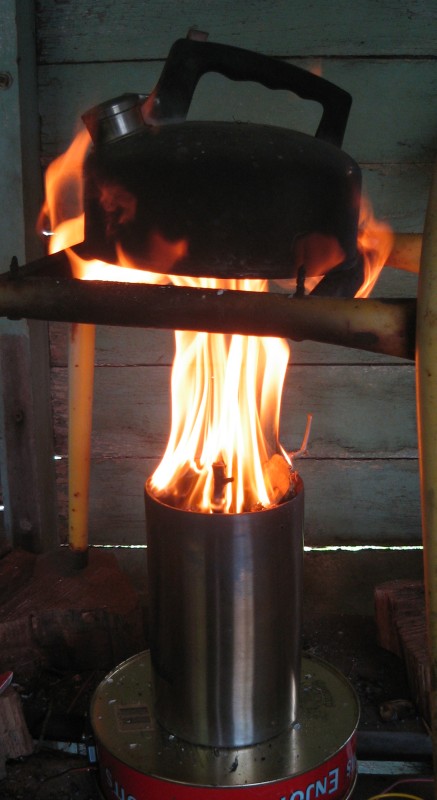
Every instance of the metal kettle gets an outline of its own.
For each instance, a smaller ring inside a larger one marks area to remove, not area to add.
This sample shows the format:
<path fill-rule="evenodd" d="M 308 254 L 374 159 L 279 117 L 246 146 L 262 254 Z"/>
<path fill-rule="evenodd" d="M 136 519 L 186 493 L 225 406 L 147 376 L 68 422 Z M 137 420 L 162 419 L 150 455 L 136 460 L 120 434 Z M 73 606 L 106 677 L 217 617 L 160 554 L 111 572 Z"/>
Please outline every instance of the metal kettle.
<path fill-rule="evenodd" d="M 209 42 L 181 38 L 172 47 L 157 85 L 150 95 L 125 95 L 89 110 L 83 117 L 94 142 L 84 166 L 85 241 L 75 248 L 82 256 L 116 264 L 120 250 L 131 265 L 154 271 L 185 275 L 227 278 L 287 278 L 325 275 L 315 291 L 319 294 L 352 296 L 362 283 L 362 262 L 356 247 L 361 190 L 361 172 L 356 162 L 340 150 L 352 101 L 349 94 L 324 79 L 288 63 L 247 50 Z M 271 89 L 287 89 L 303 98 L 320 102 L 324 110 L 315 136 L 269 125 L 235 122 L 185 121 L 199 77 L 208 72 L 218 72 L 232 80 L 258 82 Z"/>

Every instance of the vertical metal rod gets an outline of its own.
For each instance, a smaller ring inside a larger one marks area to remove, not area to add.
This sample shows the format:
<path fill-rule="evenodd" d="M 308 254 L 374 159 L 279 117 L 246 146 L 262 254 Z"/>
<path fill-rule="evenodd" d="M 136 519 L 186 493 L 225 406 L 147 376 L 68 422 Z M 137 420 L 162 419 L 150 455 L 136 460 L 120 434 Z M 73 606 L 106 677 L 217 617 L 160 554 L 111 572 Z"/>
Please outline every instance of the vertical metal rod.
<path fill-rule="evenodd" d="M 426 216 L 419 277 L 417 308 L 416 360 L 418 429 L 421 485 L 422 520 L 424 555 L 424 572 L 427 608 L 427 625 L 431 672 L 430 703 L 434 768 L 437 768 L 437 163 L 436 161 Z"/>
<path fill-rule="evenodd" d="M 69 469 L 69 545 L 78 568 L 87 564 L 88 541 L 89 488 L 93 397 L 95 338 L 95 325 L 90 325 L 73 323 L 70 328 L 69 349 L 69 384 L 68 407 L 69 424 L 68 437 Z"/>

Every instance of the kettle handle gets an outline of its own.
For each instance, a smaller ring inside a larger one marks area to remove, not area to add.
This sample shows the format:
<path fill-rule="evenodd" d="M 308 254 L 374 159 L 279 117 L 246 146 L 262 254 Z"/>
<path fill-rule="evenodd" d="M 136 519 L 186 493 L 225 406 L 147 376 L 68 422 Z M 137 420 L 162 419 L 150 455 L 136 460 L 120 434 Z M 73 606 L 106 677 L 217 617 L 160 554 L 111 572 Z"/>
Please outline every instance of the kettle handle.
<path fill-rule="evenodd" d="M 257 82 L 269 88 L 290 90 L 302 98 L 317 101 L 323 106 L 323 113 L 315 136 L 340 147 L 342 143 L 352 101 L 350 94 L 325 79 L 284 61 L 244 49 L 222 44 L 180 38 L 172 46 L 157 85 L 144 105 L 143 111 L 146 123 L 157 124 L 185 120 L 198 81 L 206 72 L 217 72 L 232 80 Z"/>

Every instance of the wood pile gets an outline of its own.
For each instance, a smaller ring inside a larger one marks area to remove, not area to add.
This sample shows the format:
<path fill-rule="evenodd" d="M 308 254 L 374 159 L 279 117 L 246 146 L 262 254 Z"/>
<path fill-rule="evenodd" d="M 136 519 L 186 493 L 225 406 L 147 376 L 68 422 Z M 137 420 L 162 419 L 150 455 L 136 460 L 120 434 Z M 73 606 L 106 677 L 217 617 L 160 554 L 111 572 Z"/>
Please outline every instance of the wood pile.
<path fill-rule="evenodd" d="M 424 583 L 420 581 L 396 580 L 381 584 L 375 588 L 375 611 L 379 645 L 399 656 L 405 663 L 412 698 L 424 719 L 430 724 L 430 705 L 429 701 L 430 685 L 430 662 L 427 644 Z"/>
<path fill-rule="evenodd" d="M 138 595 L 125 574 L 120 570 L 114 555 L 91 549 L 88 566 L 80 570 L 72 566 L 67 547 L 38 556 L 17 550 L 0 560 L 0 672 L 11 669 L 19 682 L 34 676 L 42 666 L 48 666 L 62 670 L 110 669 L 126 658 L 145 648 L 143 614 Z"/>
<path fill-rule="evenodd" d="M 0 696 L 0 780 L 5 777 L 6 772 L 5 767 L 6 760 L 10 758 L 15 759 L 30 755 L 33 751 L 33 742 L 29 732 L 25 721 L 20 696 L 10 685 Z"/>

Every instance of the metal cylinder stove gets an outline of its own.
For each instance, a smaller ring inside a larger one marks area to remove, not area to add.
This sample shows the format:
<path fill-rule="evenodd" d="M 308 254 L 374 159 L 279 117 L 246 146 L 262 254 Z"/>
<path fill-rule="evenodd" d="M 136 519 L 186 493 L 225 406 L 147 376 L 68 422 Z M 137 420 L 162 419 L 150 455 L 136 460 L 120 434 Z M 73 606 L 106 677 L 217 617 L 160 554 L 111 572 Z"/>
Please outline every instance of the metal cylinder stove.
<path fill-rule="evenodd" d="M 151 657 L 155 694 L 155 712 L 158 720 L 167 730 L 190 742 L 213 747 L 237 747 L 251 745 L 270 738 L 290 727 L 297 717 L 297 697 L 300 675 L 303 533 L 303 486 L 300 480 L 296 496 L 274 508 L 264 511 L 236 514 L 204 514 L 174 509 L 156 500 L 148 485 L 145 492 L 147 528 Z"/>
<path fill-rule="evenodd" d="M 359 712 L 357 700 L 347 681 L 333 668 L 317 659 L 301 656 L 303 483 L 298 479 L 295 496 L 272 509 L 239 514 L 212 514 L 184 511 L 166 505 L 155 498 L 147 482 L 145 492 L 147 527 L 150 625 L 150 651 L 131 658 L 104 679 L 93 698 L 92 719 L 98 750 L 102 791 L 108 800 L 224 800 L 254 798 L 269 800 L 314 800 L 315 796 L 339 800 L 349 797 L 356 780 L 355 735 Z"/>

